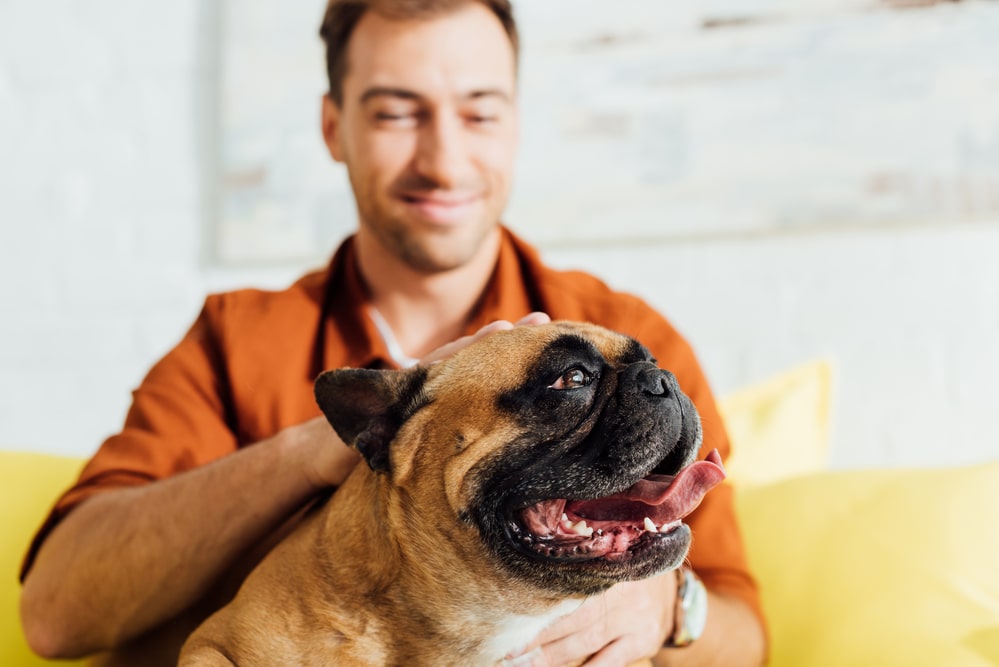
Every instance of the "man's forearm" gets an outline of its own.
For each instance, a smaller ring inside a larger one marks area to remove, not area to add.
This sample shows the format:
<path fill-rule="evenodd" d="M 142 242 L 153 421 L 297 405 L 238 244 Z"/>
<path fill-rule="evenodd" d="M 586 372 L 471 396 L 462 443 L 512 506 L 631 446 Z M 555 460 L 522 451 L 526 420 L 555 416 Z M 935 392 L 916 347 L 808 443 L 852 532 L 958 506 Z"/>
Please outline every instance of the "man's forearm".
<path fill-rule="evenodd" d="M 765 653 L 765 641 L 763 631 L 755 615 L 743 601 L 734 597 L 715 593 L 708 590 L 708 617 L 703 635 L 688 647 L 663 649 L 652 663 L 657 667 L 758 667 L 763 664 Z"/>
<path fill-rule="evenodd" d="M 200 599 L 239 556 L 270 532 L 317 492 L 317 476 L 309 473 L 316 457 L 302 437 L 289 437 L 286 432 L 206 466 L 142 487 L 110 491 L 92 498 L 73 511 L 46 539 L 25 581 L 21 604 L 23 624 L 30 644 L 38 652 L 48 656 L 78 656 L 117 645 L 169 619 Z"/>

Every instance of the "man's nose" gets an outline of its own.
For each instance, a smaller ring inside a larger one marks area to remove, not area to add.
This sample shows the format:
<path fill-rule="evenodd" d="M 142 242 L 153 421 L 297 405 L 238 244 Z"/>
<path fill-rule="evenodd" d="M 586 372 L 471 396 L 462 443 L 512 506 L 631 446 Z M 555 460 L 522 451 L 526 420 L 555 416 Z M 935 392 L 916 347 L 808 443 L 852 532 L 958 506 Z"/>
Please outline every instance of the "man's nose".
<path fill-rule="evenodd" d="M 439 113 L 423 126 L 420 132 L 415 159 L 415 169 L 420 175 L 436 184 L 441 189 L 453 189 L 462 182 L 469 169 L 470 160 L 467 151 L 466 140 L 460 118 Z"/>

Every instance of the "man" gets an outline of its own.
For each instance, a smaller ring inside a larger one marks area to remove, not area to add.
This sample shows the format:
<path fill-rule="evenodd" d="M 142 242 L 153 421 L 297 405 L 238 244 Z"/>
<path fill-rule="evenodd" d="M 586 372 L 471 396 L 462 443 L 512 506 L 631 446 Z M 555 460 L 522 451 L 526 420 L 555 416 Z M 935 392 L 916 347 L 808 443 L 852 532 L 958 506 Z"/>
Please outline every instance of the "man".
<path fill-rule="evenodd" d="M 540 309 L 560 318 L 588 319 L 638 337 L 675 373 L 703 416 L 706 448 L 729 448 L 708 387 L 689 347 L 664 320 L 636 298 L 614 293 L 589 275 L 553 272 L 498 223 L 509 196 L 517 133 L 516 31 L 506 0 L 331 1 L 324 21 L 331 89 L 323 104 L 322 130 L 331 157 L 347 165 L 360 219 L 358 233 L 340 248 L 327 271 L 310 274 L 283 293 L 244 291 L 210 297 L 190 333 L 146 376 L 122 432 L 106 441 L 75 486 L 58 503 L 25 561 L 22 616 L 30 645 L 45 656 L 75 656 L 114 648 L 105 664 L 169 664 L 192 627 L 228 597 L 248 570 L 312 499 L 344 479 L 357 460 L 321 418 L 311 396 L 311 382 L 319 371 L 334 366 L 388 366 L 438 358 L 495 328 L 546 320 Z M 677 582 L 675 574 L 616 586 L 552 626 L 510 660 L 518 664 L 555 665 L 589 657 L 589 665 L 621 665 L 647 656 L 667 665 L 758 665 L 762 660 L 764 641 L 754 584 L 747 571 L 728 488 L 713 490 L 692 521 L 695 539 L 690 561 L 709 588 L 705 634 L 688 646 L 678 648 Z"/>

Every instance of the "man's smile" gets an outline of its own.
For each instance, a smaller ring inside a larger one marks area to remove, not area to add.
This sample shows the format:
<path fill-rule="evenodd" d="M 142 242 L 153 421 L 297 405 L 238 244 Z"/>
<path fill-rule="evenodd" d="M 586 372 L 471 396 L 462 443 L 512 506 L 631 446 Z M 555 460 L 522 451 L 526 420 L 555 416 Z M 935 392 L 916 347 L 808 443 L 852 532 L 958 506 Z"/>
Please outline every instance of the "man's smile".
<path fill-rule="evenodd" d="M 445 193 L 432 192 L 430 193 L 405 193 L 398 195 L 398 199 L 420 218 L 427 222 L 444 225 L 449 225 L 458 223 L 465 219 L 472 210 L 481 200 L 481 195 L 476 193 Z"/>

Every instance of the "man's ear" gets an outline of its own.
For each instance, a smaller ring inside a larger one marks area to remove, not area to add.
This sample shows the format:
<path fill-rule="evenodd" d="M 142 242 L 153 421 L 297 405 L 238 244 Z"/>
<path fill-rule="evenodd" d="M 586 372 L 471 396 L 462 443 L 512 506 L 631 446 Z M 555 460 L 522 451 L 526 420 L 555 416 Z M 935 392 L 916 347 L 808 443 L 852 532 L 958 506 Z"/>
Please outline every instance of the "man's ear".
<path fill-rule="evenodd" d="M 321 128 L 325 144 L 331 157 L 338 162 L 344 162 L 344 152 L 341 145 L 342 131 L 341 125 L 342 121 L 342 113 L 340 109 L 330 96 L 326 94 L 322 98 Z"/>
<path fill-rule="evenodd" d="M 356 448 L 375 472 L 387 472 L 389 468 L 389 445 L 404 421 L 428 401 L 421 391 L 427 375 L 426 368 L 417 367 L 405 370 L 338 369 L 322 373 L 316 380 L 314 389 L 317 402 L 330 424 L 345 443 Z"/>

